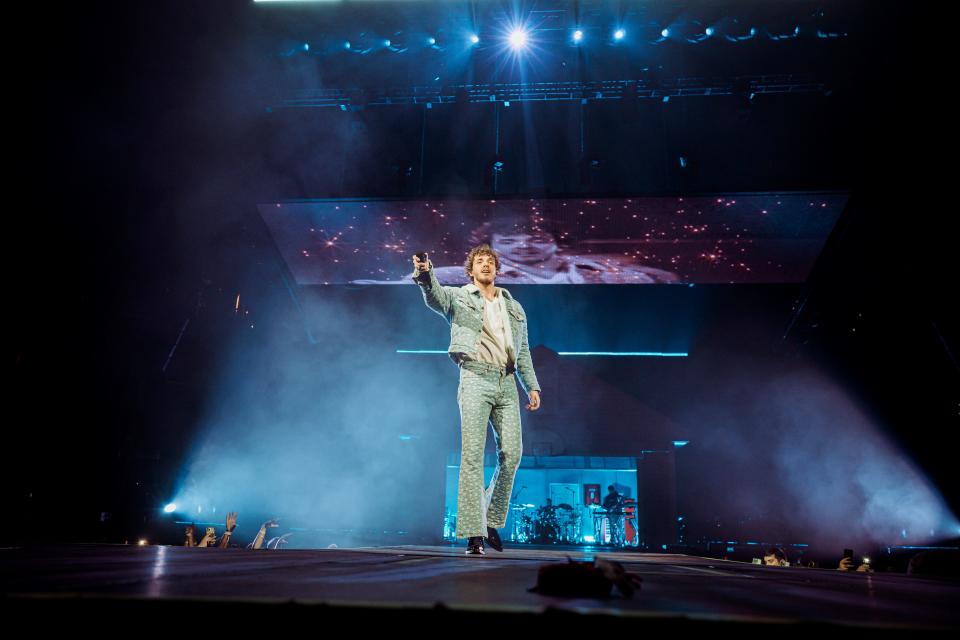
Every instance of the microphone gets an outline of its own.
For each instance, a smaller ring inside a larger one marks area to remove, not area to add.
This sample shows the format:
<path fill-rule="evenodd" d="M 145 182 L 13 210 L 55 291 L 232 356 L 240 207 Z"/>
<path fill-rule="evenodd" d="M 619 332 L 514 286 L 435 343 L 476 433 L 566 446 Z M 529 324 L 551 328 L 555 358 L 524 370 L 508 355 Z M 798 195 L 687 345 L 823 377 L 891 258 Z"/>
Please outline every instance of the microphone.
<path fill-rule="evenodd" d="M 416 274 L 415 280 L 416 282 L 426 284 L 428 285 L 430 281 L 430 277 L 426 271 L 421 271 Z M 418 259 L 423 263 L 428 262 L 428 251 L 422 251 L 415 254 Z"/>

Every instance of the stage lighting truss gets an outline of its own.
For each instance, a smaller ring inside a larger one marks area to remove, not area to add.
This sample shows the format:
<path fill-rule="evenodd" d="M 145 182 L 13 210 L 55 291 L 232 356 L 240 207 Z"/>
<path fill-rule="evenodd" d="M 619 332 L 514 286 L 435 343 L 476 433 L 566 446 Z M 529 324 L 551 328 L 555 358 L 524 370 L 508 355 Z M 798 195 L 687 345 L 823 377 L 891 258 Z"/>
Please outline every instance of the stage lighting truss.
<path fill-rule="evenodd" d="M 344 111 L 352 111 L 352 106 L 361 105 L 368 107 L 423 105 L 430 109 L 436 105 L 455 104 L 459 95 L 461 103 L 579 101 L 583 103 L 602 100 L 647 99 L 666 101 L 672 97 L 699 96 L 717 96 L 747 94 L 753 97 L 764 94 L 830 92 L 826 85 L 812 77 L 794 74 L 743 76 L 719 79 L 693 77 L 648 81 L 643 79 L 578 82 L 471 84 L 466 85 L 397 87 L 374 92 L 355 89 L 326 89 L 268 106 L 268 109 L 285 108 L 339 108 Z"/>

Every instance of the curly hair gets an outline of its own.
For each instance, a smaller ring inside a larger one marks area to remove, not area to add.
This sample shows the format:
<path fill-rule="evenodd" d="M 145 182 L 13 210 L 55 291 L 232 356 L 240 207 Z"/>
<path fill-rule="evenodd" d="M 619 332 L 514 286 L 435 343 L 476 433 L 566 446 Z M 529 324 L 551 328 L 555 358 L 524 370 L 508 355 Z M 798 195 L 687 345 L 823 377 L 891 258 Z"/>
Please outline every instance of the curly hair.
<path fill-rule="evenodd" d="M 785 553 L 782 548 L 778 547 L 769 547 L 766 552 L 765 556 L 774 556 L 778 562 L 782 563 L 787 562 Z"/>
<path fill-rule="evenodd" d="M 500 266 L 500 262 L 499 257 L 493 249 L 487 244 L 482 244 L 471 249 L 465 261 L 464 265 L 466 276 L 472 281 L 471 271 L 472 269 L 475 257 L 479 255 L 489 255 L 493 257 L 495 264 L 495 272 L 499 272 Z"/>

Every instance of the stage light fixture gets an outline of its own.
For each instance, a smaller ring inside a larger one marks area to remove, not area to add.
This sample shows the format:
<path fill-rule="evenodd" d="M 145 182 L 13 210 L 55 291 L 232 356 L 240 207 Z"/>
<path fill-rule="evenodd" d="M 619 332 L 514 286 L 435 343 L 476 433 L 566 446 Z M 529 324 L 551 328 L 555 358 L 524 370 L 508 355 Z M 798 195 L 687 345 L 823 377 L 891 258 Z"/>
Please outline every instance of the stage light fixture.
<path fill-rule="evenodd" d="M 177 506 L 175 503 L 169 503 L 163 509 L 165 513 L 171 513 L 175 511 Z"/>
<path fill-rule="evenodd" d="M 583 36 L 583 32 L 582 31 L 578 29 L 573 34 L 573 41 L 578 42 L 582 41 Z"/>
<path fill-rule="evenodd" d="M 524 47 L 527 42 L 527 33 L 522 29 L 515 29 L 510 33 L 509 40 L 511 46 L 514 50 L 518 50 Z"/>
<path fill-rule="evenodd" d="M 625 36 L 625 31 L 622 29 L 617 29 L 614 34 L 614 38 L 617 40 L 622 40 Z"/>

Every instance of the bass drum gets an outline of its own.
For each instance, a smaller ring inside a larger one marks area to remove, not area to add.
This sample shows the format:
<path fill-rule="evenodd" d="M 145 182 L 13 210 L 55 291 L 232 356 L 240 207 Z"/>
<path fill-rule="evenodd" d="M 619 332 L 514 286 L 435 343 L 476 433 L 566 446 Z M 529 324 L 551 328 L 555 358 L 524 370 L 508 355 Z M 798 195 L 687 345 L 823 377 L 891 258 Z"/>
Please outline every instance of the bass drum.
<path fill-rule="evenodd" d="M 534 524 L 534 539 L 538 542 L 546 544 L 551 544 L 559 542 L 560 536 L 560 527 L 555 509 L 541 508 L 538 512 L 538 516 Z"/>
<path fill-rule="evenodd" d="M 517 515 L 517 521 L 515 527 L 516 542 L 523 543 L 528 543 L 532 542 L 535 532 L 535 525 L 533 517 L 529 514 Z"/>

